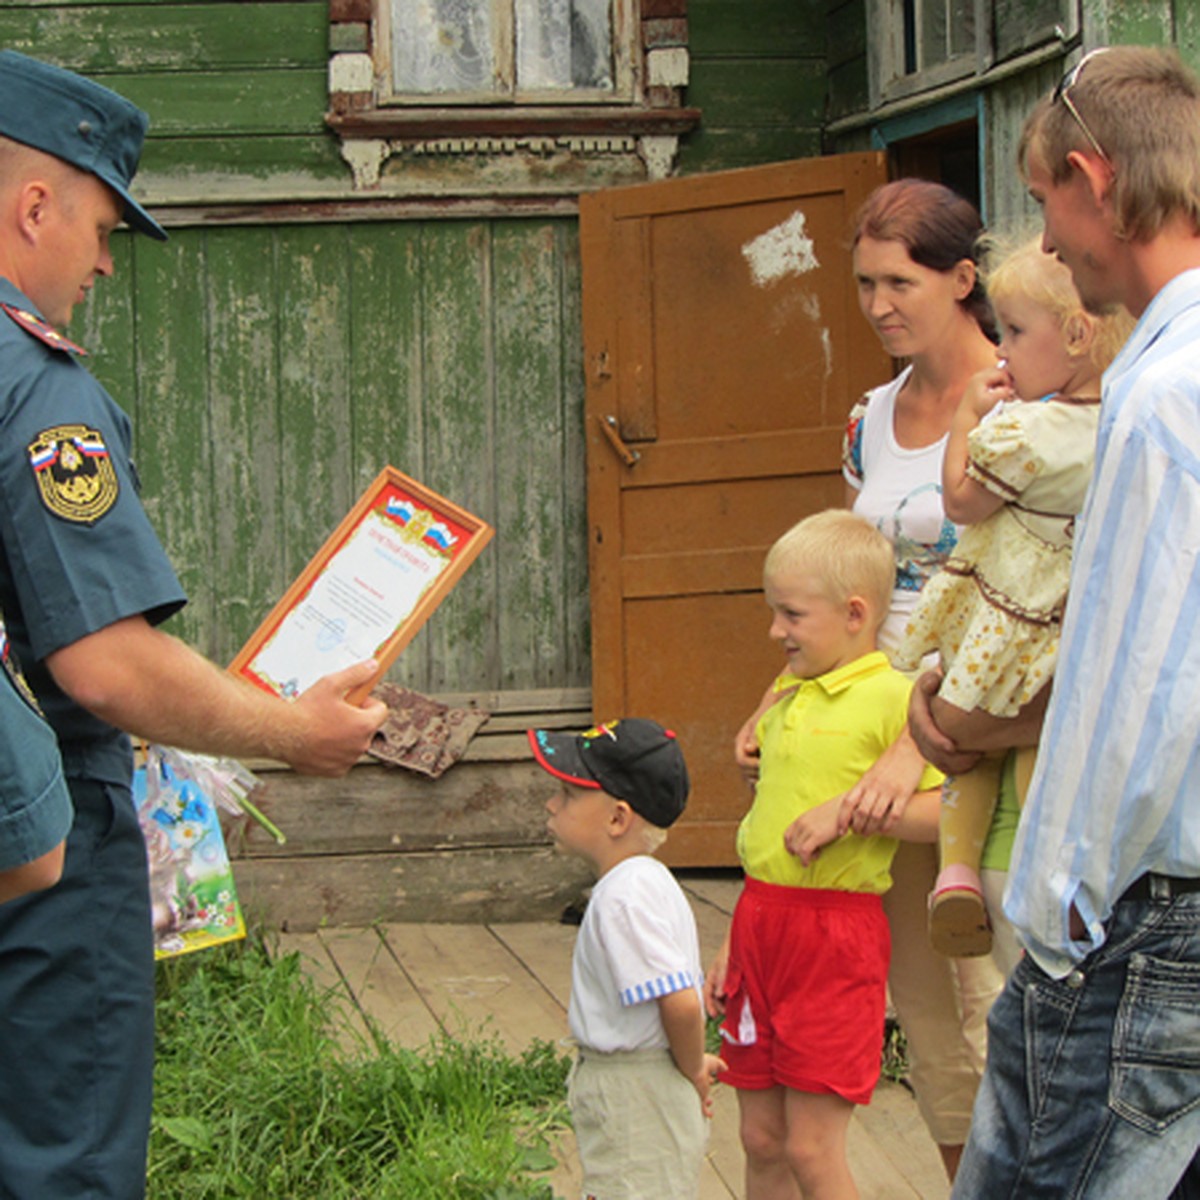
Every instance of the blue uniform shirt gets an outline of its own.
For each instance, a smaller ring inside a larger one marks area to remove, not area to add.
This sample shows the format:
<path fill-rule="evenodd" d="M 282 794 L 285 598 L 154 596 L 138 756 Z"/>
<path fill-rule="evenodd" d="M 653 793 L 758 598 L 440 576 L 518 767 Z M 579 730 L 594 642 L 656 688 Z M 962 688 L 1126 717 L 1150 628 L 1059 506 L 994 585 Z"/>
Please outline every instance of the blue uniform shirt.
<path fill-rule="evenodd" d="M 185 597 L 137 495 L 137 482 L 131 458 L 131 427 L 128 418 L 79 360 L 74 350 L 43 323 L 32 304 L 8 281 L 0 278 L 0 602 L 15 653 L 61 745 L 67 775 L 129 784 L 128 738 L 76 704 L 55 685 L 43 662 L 47 655 L 121 619 L 140 614 L 156 624 L 184 605 Z"/>
<path fill-rule="evenodd" d="M 0 669 L 0 871 L 18 867 L 43 856 L 65 839 L 71 825 L 72 808 L 53 731 L 20 693 L 7 671 Z"/>

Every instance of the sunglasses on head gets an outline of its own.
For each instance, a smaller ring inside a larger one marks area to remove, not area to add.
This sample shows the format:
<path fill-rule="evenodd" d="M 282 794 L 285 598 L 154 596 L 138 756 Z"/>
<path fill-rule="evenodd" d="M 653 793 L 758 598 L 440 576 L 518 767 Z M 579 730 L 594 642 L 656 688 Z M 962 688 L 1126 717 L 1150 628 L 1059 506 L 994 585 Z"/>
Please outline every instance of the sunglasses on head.
<path fill-rule="evenodd" d="M 1099 47 L 1084 55 L 1074 67 L 1065 74 L 1056 87 L 1053 94 L 1053 103 L 1062 102 L 1084 135 L 1090 145 L 1105 163 L 1112 167 L 1112 161 L 1078 110 L 1070 95 L 1071 89 L 1076 85 L 1083 70 L 1090 60 L 1107 51 L 1108 47 Z"/>

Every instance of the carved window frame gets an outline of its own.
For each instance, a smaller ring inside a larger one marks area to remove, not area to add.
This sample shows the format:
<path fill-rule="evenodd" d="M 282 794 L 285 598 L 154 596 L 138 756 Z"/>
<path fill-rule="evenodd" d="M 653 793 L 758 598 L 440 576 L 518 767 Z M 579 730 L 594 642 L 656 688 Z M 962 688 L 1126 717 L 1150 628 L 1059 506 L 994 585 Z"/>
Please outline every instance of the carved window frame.
<path fill-rule="evenodd" d="M 325 122 L 342 140 L 342 153 L 354 172 L 356 190 L 378 188 L 384 163 L 395 155 L 531 153 L 572 159 L 601 155 L 640 159 L 648 178 L 659 178 L 671 172 L 679 137 L 698 126 L 700 112 L 684 104 L 689 71 L 687 0 L 623 0 L 630 34 L 627 92 L 586 102 L 497 103 L 409 102 L 389 95 L 389 69 L 380 22 L 387 19 L 387 0 L 330 0 L 329 106 Z"/>

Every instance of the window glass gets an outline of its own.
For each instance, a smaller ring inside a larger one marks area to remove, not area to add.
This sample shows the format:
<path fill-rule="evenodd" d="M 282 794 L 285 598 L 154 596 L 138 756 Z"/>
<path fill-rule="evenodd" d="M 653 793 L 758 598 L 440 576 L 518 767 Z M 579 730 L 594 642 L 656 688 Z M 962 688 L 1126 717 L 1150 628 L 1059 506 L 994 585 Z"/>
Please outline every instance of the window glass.
<path fill-rule="evenodd" d="M 521 91 L 583 89 L 613 90 L 612 37 L 609 0 L 515 0 L 517 86 Z"/>
<path fill-rule="evenodd" d="M 490 0 L 390 0 L 392 22 L 391 33 L 393 89 L 398 93 L 427 95 L 490 92 L 495 86 L 494 20 Z"/>

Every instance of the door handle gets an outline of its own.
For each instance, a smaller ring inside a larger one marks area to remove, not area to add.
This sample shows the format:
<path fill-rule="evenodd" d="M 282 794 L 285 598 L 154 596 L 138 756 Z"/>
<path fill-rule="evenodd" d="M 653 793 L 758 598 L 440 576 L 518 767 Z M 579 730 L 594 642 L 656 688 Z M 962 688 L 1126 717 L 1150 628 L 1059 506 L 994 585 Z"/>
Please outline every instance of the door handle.
<path fill-rule="evenodd" d="M 616 453 L 629 468 L 637 464 L 640 458 L 640 453 L 626 444 L 620 435 L 616 418 L 612 415 L 598 416 L 601 428 L 605 436 Z"/>

